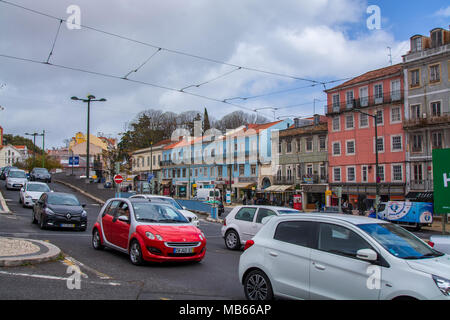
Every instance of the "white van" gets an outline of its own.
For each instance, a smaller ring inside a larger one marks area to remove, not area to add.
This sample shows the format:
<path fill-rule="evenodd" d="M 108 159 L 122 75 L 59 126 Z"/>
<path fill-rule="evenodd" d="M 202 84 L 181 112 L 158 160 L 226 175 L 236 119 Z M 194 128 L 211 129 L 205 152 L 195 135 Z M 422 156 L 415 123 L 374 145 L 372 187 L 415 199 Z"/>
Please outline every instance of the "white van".
<path fill-rule="evenodd" d="M 195 198 L 197 200 L 205 201 L 209 201 L 220 200 L 221 198 L 221 194 L 219 189 L 206 188 L 202 188 L 197 190 Z"/>

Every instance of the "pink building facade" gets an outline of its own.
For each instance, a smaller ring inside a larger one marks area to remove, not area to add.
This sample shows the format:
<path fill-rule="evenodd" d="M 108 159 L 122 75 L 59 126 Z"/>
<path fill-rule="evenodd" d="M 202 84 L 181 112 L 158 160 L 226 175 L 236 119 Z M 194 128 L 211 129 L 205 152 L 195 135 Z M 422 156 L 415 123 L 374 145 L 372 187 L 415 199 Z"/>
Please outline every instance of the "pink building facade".
<path fill-rule="evenodd" d="M 326 107 L 326 114 L 328 118 L 329 181 L 331 189 L 335 195 L 338 187 L 342 187 L 343 198 L 350 201 L 354 208 L 367 209 L 372 206 L 376 193 L 376 148 L 378 148 L 379 178 L 380 193 L 382 201 L 405 199 L 405 134 L 403 128 L 404 106 L 402 65 L 398 64 L 393 66 L 371 71 L 350 80 L 334 88 L 326 90 L 328 103 Z M 375 120 L 377 124 L 377 141 L 375 141 Z M 331 204 L 336 204 L 337 199 L 332 197 Z"/>

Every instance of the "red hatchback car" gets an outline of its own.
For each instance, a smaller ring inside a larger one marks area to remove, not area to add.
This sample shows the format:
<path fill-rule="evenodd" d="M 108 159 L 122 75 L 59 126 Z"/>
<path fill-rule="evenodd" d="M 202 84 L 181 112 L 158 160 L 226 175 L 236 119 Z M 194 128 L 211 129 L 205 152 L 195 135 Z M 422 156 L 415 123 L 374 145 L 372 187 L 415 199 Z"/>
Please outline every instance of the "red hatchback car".
<path fill-rule="evenodd" d="M 128 254 L 132 263 L 139 266 L 146 261 L 158 262 L 173 261 L 200 261 L 204 258 L 206 250 L 206 238 L 202 231 L 194 226 L 175 208 L 163 202 L 157 202 L 146 199 L 133 199 L 115 198 L 107 201 L 100 211 L 92 232 L 92 246 L 98 250 L 108 247 Z"/>

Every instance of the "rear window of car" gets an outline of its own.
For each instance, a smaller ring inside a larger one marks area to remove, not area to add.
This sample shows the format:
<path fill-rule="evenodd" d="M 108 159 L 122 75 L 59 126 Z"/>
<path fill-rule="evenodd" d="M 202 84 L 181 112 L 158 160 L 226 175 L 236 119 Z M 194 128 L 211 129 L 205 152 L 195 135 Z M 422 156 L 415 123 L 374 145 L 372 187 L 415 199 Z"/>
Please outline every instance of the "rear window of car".
<path fill-rule="evenodd" d="M 254 218 L 255 213 L 257 209 L 258 208 L 244 207 L 239 210 L 235 216 L 235 219 L 239 220 L 252 222 Z"/>
<path fill-rule="evenodd" d="M 280 241 L 300 246 L 311 247 L 313 241 L 314 223 L 309 221 L 285 221 L 278 224 L 274 235 L 274 239 Z"/>

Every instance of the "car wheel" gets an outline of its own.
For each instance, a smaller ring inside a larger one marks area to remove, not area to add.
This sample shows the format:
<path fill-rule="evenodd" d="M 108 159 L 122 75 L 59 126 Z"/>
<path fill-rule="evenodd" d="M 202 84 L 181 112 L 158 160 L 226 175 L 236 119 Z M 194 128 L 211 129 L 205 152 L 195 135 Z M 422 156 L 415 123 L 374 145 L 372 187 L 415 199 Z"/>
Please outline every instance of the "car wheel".
<path fill-rule="evenodd" d="M 137 240 L 133 240 L 130 246 L 129 253 L 130 258 L 131 262 L 135 265 L 142 265 L 144 261 L 143 260 L 142 255 L 142 251 L 139 243 Z"/>
<path fill-rule="evenodd" d="M 245 295 L 248 300 L 273 300 L 273 292 L 272 287 L 270 281 L 265 273 L 259 270 L 254 270 L 249 272 L 245 278 L 244 283 L 244 289 Z"/>
<path fill-rule="evenodd" d="M 93 248 L 97 250 L 101 250 L 104 249 L 104 246 L 102 245 L 99 231 L 96 229 L 95 229 L 92 236 L 92 244 Z"/>
<path fill-rule="evenodd" d="M 233 230 L 230 230 L 226 232 L 225 239 L 225 243 L 227 248 L 231 250 L 236 250 L 240 248 L 241 246 L 240 240 L 239 236 L 237 232 Z"/>

